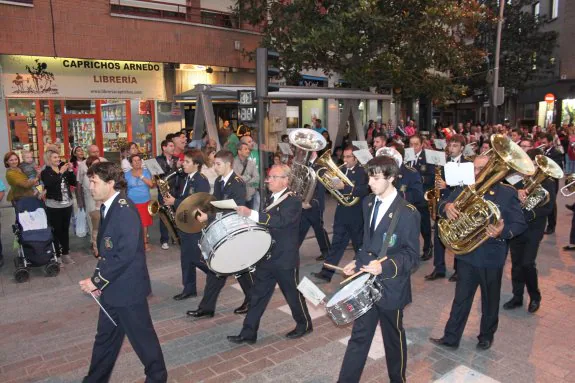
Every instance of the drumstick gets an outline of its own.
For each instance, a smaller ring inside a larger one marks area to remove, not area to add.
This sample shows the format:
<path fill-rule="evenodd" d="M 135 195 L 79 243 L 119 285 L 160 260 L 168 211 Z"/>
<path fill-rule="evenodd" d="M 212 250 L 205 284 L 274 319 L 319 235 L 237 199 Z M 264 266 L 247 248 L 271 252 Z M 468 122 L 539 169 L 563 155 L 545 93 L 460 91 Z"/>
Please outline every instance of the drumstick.
<path fill-rule="evenodd" d="M 366 272 L 364 271 L 359 271 L 357 272 L 341 282 L 340 281 L 340 285 L 347 283 L 359 275 L 360 275 Z M 387 260 L 387 256 L 383 257 L 383 258 L 376 260 L 380 263 L 381 263 L 386 260 Z"/>
<path fill-rule="evenodd" d="M 339 271 L 343 272 L 343 268 L 339 267 L 338 266 L 326 263 L 323 264 L 324 267 Z"/>

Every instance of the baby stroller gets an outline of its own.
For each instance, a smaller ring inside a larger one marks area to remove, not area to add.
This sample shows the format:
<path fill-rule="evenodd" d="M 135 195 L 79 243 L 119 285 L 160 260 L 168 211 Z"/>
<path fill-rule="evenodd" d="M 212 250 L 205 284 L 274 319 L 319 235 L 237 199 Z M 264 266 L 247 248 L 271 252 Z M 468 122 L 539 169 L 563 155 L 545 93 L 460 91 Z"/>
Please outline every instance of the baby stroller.
<path fill-rule="evenodd" d="M 58 263 L 56 247 L 54 243 L 52 228 L 48 226 L 46 213 L 42 202 L 34 197 L 29 197 L 18 200 L 16 204 L 16 222 L 13 226 L 13 230 L 19 244 L 18 255 L 14 258 L 15 266 L 15 270 L 14 275 L 16 282 L 21 283 L 27 281 L 30 275 L 29 268 L 43 266 L 44 272 L 47 276 L 52 277 L 57 276 L 60 271 L 60 267 Z"/>

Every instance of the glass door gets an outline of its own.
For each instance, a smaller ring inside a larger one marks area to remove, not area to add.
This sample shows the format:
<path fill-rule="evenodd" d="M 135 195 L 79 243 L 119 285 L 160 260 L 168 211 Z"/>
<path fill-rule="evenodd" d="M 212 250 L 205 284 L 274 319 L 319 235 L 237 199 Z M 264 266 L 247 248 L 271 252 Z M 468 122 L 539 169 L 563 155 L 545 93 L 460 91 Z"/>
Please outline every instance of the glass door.
<path fill-rule="evenodd" d="M 66 123 L 68 131 L 68 140 L 72 149 L 78 146 L 82 147 L 85 152 L 90 144 L 95 144 L 95 116 L 90 115 L 79 117 L 66 117 Z"/>

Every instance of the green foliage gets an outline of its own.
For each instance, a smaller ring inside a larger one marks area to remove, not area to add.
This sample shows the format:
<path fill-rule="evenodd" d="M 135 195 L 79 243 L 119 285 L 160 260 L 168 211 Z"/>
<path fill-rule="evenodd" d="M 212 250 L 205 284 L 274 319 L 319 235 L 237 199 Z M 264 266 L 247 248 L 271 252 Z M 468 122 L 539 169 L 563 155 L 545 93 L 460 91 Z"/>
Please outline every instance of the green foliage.
<path fill-rule="evenodd" d="M 317 0 L 291 0 L 277 1 L 255 0 L 238 0 L 235 9 L 242 21 L 263 26 L 263 46 L 274 48 L 280 53 L 283 76 L 293 81 L 303 69 L 323 69 L 327 74 L 338 73 L 354 87 L 365 88 L 372 86 L 383 88 L 394 87 L 404 97 L 416 97 L 423 94 L 437 100 L 443 100 L 466 91 L 466 86 L 454 80 L 452 76 L 465 77 L 479 71 L 485 55 L 484 49 L 473 44 L 482 23 L 494 21 L 488 10 L 475 0 Z"/>

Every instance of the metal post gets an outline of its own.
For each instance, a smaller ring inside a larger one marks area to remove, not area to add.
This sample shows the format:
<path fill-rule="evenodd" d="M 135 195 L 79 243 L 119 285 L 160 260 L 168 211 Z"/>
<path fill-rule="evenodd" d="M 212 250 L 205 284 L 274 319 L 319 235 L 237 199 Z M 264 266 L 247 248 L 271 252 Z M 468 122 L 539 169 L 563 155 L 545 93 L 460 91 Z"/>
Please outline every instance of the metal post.
<path fill-rule="evenodd" d="M 492 98 L 491 123 L 496 125 L 497 121 L 498 94 L 499 82 L 499 73 L 500 51 L 501 43 L 502 29 L 504 18 L 504 12 L 505 0 L 499 0 L 499 15 L 497 28 L 496 43 L 495 52 L 494 75 L 492 94 Z"/>
<path fill-rule="evenodd" d="M 264 135 L 265 117 L 266 113 L 264 100 L 267 95 L 267 87 L 268 83 L 267 70 L 267 48 L 257 48 L 256 53 L 256 87 L 257 109 L 258 146 L 260 182 L 259 180 L 260 194 L 260 207 L 264 207 L 266 199 L 265 174 L 264 153 L 261 148 L 264 143 L 265 133 Z"/>

